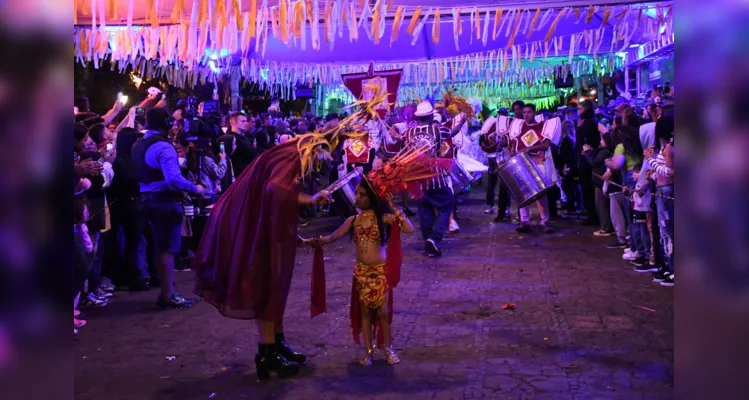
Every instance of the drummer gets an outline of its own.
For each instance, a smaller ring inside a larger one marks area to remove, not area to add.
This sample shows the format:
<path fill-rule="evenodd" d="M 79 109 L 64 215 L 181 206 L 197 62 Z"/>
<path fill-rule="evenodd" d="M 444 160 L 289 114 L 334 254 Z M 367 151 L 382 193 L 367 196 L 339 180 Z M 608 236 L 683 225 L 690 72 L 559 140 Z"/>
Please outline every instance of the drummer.
<path fill-rule="evenodd" d="M 432 180 L 424 189 L 424 196 L 419 207 L 420 224 L 427 254 L 432 257 L 438 257 L 442 255 L 439 245 L 448 227 L 450 215 L 453 210 L 454 195 L 448 184 L 450 178 L 446 170 L 442 175 Z M 442 126 L 436 127 L 432 125 L 434 110 L 430 102 L 426 101 L 419 104 L 414 114 L 418 121 L 418 126 L 408 129 L 404 135 L 407 145 L 419 148 L 425 145 L 431 146 L 433 158 L 437 156 L 443 140 L 455 136 L 459 131 L 466 119 L 463 113 L 459 116 L 460 122 L 454 124 L 452 130 Z M 437 215 L 435 220 L 435 209 Z"/>
<path fill-rule="evenodd" d="M 561 134 L 559 117 L 544 121 L 538 122 L 536 116 L 536 108 L 534 104 L 525 104 L 522 110 L 522 119 L 513 119 L 509 128 L 509 139 L 510 149 L 513 155 L 526 151 L 540 168 L 541 172 L 545 175 L 549 182 L 556 182 L 557 178 L 550 147 L 553 142 L 558 142 Z M 555 232 L 549 223 L 550 216 L 548 198 L 546 194 L 536 200 L 541 218 L 540 226 L 546 234 Z M 530 225 L 531 219 L 529 207 L 527 206 L 520 209 L 520 215 L 521 223 L 516 230 L 522 233 L 529 233 L 531 229 Z"/>

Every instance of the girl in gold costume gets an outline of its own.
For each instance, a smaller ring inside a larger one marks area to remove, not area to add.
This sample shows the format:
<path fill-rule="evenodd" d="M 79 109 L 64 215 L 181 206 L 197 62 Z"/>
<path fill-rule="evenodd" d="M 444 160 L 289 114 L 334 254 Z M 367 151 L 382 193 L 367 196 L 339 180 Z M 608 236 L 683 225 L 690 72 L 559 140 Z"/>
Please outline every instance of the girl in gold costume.
<path fill-rule="evenodd" d="M 351 308 L 351 325 L 356 343 L 360 344 L 359 334 L 363 333 L 366 351 L 358 361 L 363 366 L 371 365 L 375 350 L 373 346 L 373 335 L 377 336 L 378 347 L 383 347 L 387 363 L 392 365 L 398 363 L 399 359 L 391 346 L 392 298 L 392 290 L 399 279 L 402 254 L 400 243 L 399 232 L 413 233 L 413 225 L 402 211 L 398 210 L 392 200 L 392 192 L 385 195 L 385 199 L 379 198 L 365 177 L 357 186 L 355 201 L 360 213 L 347 219 L 336 231 L 329 235 L 304 241 L 316 247 L 334 242 L 350 232 L 356 247 L 357 260 L 354 269 Z M 385 224 L 391 228 L 388 240 L 385 234 Z M 385 213 L 388 205 L 393 213 Z"/>

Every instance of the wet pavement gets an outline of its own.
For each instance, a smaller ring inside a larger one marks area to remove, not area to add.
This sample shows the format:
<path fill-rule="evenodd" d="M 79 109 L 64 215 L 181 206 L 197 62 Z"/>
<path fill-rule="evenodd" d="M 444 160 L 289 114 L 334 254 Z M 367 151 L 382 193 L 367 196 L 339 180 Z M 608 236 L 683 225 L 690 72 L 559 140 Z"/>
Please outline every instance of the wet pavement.
<path fill-rule="evenodd" d="M 609 238 L 593 237 L 593 230 L 571 221 L 554 221 L 557 233 L 520 235 L 507 223 L 494 223 L 483 212 L 481 187 L 461 204 L 461 232 L 447 235 L 442 244 L 443 258 L 433 260 L 424 255 L 420 234 L 404 235 L 405 256 L 401 282 L 394 294 L 393 342 L 402 362 L 390 367 L 381 359 L 368 369 L 351 363 L 361 350 L 352 341 L 348 317 L 354 255 L 352 244 L 344 239 L 326 248 L 327 295 L 328 313 L 310 320 L 310 278 L 312 253 L 300 248 L 285 320 L 287 340 L 298 349 L 310 353 L 310 362 L 295 379 L 258 382 L 255 375 L 256 332 L 254 322 L 222 318 L 211 305 L 199 303 L 189 311 L 160 311 L 155 307 L 156 291 L 141 293 L 117 292 L 106 308 L 83 310 L 88 324 L 74 340 L 76 399 L 409 399 L 666 399 L 674 397 L 673 339 L 674 291 L 651 283 L 650 274 L 637 274 L 621 257 L 621 251 L 605 248 Z M 341 220 L 327 217 L 300 229 L 303 236 L 332 232 Z M 177 289 L 186 295 L 192 291 L 193 273 L 177 272 Z"/>

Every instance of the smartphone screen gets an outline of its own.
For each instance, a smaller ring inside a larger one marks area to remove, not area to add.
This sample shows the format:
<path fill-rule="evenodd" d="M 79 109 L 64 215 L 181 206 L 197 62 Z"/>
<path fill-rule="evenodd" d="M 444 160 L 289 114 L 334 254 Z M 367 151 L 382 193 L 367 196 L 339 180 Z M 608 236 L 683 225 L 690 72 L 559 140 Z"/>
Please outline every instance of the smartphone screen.
<path fill-rule="evenodd" d="M 221 153 L 225 153 L 225 147 L 224 143 L 220 143 L 219 145 L 220 151 Z"/>

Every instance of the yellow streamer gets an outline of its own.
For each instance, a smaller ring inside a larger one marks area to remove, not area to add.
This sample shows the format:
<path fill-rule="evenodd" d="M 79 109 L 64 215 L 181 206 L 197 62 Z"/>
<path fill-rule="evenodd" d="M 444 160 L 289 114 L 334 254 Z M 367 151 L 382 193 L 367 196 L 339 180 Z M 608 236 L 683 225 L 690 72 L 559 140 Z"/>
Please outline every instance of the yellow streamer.
<path fill-rule="evenodd" d="M 373 36 L 374 44 L 379 44 L 380 28 L 380 22 L 381 12 L 380 14 L 381 7 L 376 7 L 373 15 L 371 28 L 371 32 Z"/>
<path fill-rule="evenodd" d="M 358 7 L 359 9 L 363 9 L 365 1 L 366 0 L 359 0 Z"/>
<path fill-rule="evenodd" d="M 213 14 L 210 23 L 211 29 L 216 29 L 217 27 L 217 21 L 219 16 L 224 7 L 224 0 L 216 0 L 216 2 Z"/>
<path fill-rule="evenodd" d="M 527 38 L 530 38 L 533 31 L 535 27 L 537 21 L 540 15 L 541 10 L 538 8 L 530 24 L 530 26 L 527 34 Z"/>
<path fill-rule="evenodd" d="M 433 19 L 432 32 L 432 38 L 434 43 L 437 44 L 439 43 L 440 29 L 440 10 L 441 9 L 437 8 L 434 15 Z"/>
<path fill-rule="evenodd" d="M 574 12 L 576 17 L 576 21 L 578 21 L 579 20 L 581 15 L 579 6 L 574 9 Z"/>
<path fill-rule="evenodd" d="M 409 35 L 413 35 L 416 26 L 422 9 L 422 6 L 418 6 L 416 10 L 415 10 L 408 27 L 407 31 Z"/>
<path fill-rule="evenodd" d="M 481 39 L 481 20 L 479 11 L 477 7 L 475 7 L 474 10 L 475 15 L 476 35 L 476 39 Z"/>
<path fill-rule="evenodd" d="M 201 30 L 204 26 L 205 20 L 208 14 L 208 0 L 201 0 L 201 2 L 197 20 L 197 27 Z M 253 0 L 254 3 L 255 0 Z"/>
<path fill-rule="evenodd" d="M 397 10 L 396 11 L 393 23 L 392 31 L 391 42 L 393 42 L 397 40 L 400 27 L 401 24 L 403 20 L 403 6 L 398 6 Z"/>
<path fill-rule="evenodd" d="M 391 10 L 394 3 L 394 0 L 389 0 L 389 2 L 387 6 L 387 11 L 390 11 Z"/>
<path fill-rule="evenodd" d="M 252 38 L 256 36 L 257 8 L 257 0 L 251 0 L 251 5 L 249 19 L 249 27 L 248 38 Z M 202 0 L 205 2 L 206 0 Z"/>
<path fill-rule="evenodd" d="M 593 16 L 595 9 L 596 8 L 592 5 L 590 5 L 587 13 L 585 23 L 588 24 L 589 24 Z"/>
<path fill-rule="evenodd" d="M 109 0 L 109 8 L 108 19 L 111 21 L 116 21 L 118 18 L 118 12 L 116 2 L 116 0 Z"/>
<path fill-rule="evenodd" d="M 512 29 L 511 35 L 509 40 L 505 48 L 506 49 L 511 48 L 514 44 L 515 39 L 519 26 L 520 19 L 522 14 L 521 12 L 517 12 L 516 15 L 514 26 Z"/>
<path fill-rule="evenodd" d="M 279 24 L 281 39 L 284 43 L 288 43 L 288 12 L 286 0 L 281 0 L 280 7 L 280 14 L 279 12 L 280 22 Z"/>
<path fill-rule="evenodd" d="M 496 40 L 498 32 L 498 28 L 499 28 L 502 17 L 503 12 L 502 8 L 497 8 L 495 12 L 495 16 L 494 25 L 493 29 L 492 40 Z"/>
<path fill-rule="evenodd" d="M 232 7 L 234 11 L 235 19 L 236 19 L 237 31 L 241 31 L 243 28 L 243 18 L 241 12 L 241 10 L 239 4 L 239 0 L 232 0 Z"/>
<path fill-rule="evenodd" d="M 172 23 L 178 23 L 179 20 L 180 22 L 184 13 L 184 0 L 177 0 L 174 6 L 171 14 L 170 19 Z M 109 0 L 113 2 L 115 0 Z"/>
<path fill-rule="evenodd" d="M 274 8 L 270 10 L 270 19 L 272 30 L 272 34 L 274 38 L 279 38 L 278 24 L 277 19 L 277 9 Z"/>
<path fill-rule="evenodd" d="M 293 34 L 297 39 L 301 38 L 301 32 L 303 24 L 303 6 L 302 2 L 298 2 L 294 8 L 293 23 L 292 30 Z"/>
<path fill-rule="evenodd" d="M 557 25 L 561 19 L 568 9 L 569 8 L 563 8 L 559 13 L 551 25 L 544 40 L 544 41 L 548 41 L 551 37 L 553 34 L 555 30 Z"/>
<path fill-rule="evenodd" d="M 457 13 L 457 23 L 456 21 L 458 31 L 457 34 L 460 35 L 462 34 L 462 27 L 461 18 L 460 9 L 458 6 L 457 10 L 456 15 Z"/>
<path fill-rule="evenodd" d="M 605 26 L 609 19 L 611 14 L 611 9 L 609 6 L 605 6 L 603 16 L 602 23 L 601 27 Z"/>
<path fill-rule="evenodd" d="M 77 21 L 77 17 L 79 6 L 79 1 L 81 0 L 74 0 L 74 20 L 74 24 L 75 26 L 78 22 Z"/>
<path fill-rule="evenodd" d="M 358 19 L 356 13 L 355 4 L 354 6 L 353 1 L 350 5 L 351 9 L 351 13 L 350 16 L 352 20 L 352 25 L 351 25 L 353 28 L 350 33 L 353 40 L 358 40 Z"/>

